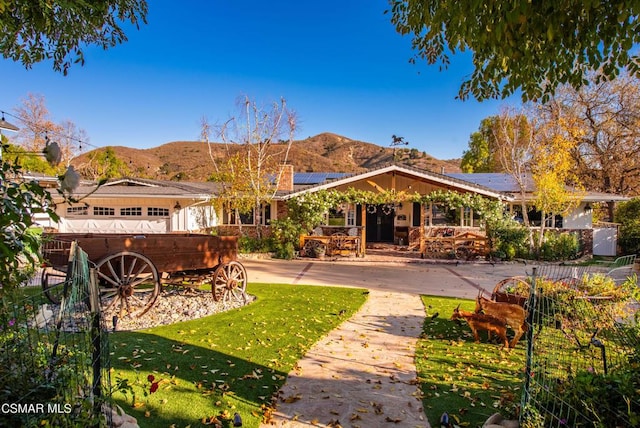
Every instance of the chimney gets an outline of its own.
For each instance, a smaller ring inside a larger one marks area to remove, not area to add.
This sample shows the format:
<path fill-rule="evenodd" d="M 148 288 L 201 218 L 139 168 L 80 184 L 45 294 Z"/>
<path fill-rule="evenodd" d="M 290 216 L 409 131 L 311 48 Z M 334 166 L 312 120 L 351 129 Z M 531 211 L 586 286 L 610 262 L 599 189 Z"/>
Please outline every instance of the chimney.
<path fill-rule="evenodd" d="M 277 186 L 277 190 L 282 191 L 294 191 L 294 168 L 292 164 L 287 163 L 281 166 L 281 172 Z"/>

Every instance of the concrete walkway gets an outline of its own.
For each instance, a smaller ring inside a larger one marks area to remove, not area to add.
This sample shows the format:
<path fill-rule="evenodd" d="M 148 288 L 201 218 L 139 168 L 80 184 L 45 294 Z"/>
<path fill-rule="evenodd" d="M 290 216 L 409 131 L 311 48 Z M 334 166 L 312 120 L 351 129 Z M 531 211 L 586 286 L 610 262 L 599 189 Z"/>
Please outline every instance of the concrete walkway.
<path fill-rule="evenodd" d="M 276 411 L 270 424 L 262 424 L 261 427 L 334 427 L 371 428 L 384 426 L 429 428 L 423 409 L 414 361 L 414 352 L 417 339 L 421 332 L 424 319 L 424 308 L 420 297 L 414 294 L 387 291 L 371 290 L 367 300 L 360 311 L 320 341 L 308 352 L 288 378 L 280 392 Z"/>

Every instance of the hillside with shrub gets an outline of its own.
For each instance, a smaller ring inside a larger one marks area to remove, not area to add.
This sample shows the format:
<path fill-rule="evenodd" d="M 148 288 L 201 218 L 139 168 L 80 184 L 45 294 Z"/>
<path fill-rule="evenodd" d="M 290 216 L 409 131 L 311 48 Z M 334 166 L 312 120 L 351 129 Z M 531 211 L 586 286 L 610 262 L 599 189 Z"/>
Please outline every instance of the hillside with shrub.
<path fill-rule="evenodd" d="M 119 146 L 95 149 L 75 158 L 72 163 L 86 178 L 95 178 L 100 175 L 100 164 L 105 162 L 104 152 L 109 151 L 109 156 L 116 157 L 110 161 L 117 164 L 120 176 L 132 176 L 165 180 L 196 181 L 205 181 L 214 171 L 213 159 L 222 159 L 228 150 L 224 144 L 187 141 L 167 143 L 154 148 L 140 149 Z M 394 150 L 390 147 L 384 147 L 330 133 L 323 133 L 318 135 L 294 142 L 290 152 L 289 161 L 297 172 L 361 172 L 383 166 L 393 162 L 394 158 Z M 422 151 L 407 146 L 395 149 L 395 162 L 421 169 L 436 172 L 460 172 L 460 159 L 439 160 Z"/>

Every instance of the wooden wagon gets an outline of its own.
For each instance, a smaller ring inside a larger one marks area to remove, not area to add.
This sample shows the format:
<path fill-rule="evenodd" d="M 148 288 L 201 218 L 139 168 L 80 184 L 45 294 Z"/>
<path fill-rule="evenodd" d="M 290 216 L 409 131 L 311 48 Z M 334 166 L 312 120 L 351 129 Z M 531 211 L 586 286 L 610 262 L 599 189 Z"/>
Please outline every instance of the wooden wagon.
<path fill-rule="evenodd" d="M 76 242 L 81 249 L 86 252 L 91 263 L 95 265 L 102 304 L 106 309 L 116 305 L 133 317 L 143 315 L 154 305 L 163 285 L 196 286 L 210 282 L 212 295 L 216 301 L 246 300 L 247 273 L 244 267 L 237 259 L 237 237 L 190 234 L 50 234 L 44 237 L 42 253 L 46 265 L 42 277 L 42 286 L 46 294 L 53 303 L 58 302 L 63 291 L 71 243 Z"/>

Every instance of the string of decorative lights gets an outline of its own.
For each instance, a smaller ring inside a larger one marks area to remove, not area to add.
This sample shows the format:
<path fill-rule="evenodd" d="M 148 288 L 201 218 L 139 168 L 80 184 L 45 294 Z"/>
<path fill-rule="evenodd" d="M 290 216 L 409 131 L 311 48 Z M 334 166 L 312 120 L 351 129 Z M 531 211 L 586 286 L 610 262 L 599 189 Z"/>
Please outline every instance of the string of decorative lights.
<path fill-rule="evenodd" d="M 79 150 L 82 151 L 84 146 L 88 146 L 94 149 L 100 148 L 99 147 L 89 143 L 88 142 L 69 135 L 64 134 L 54 130 L 46 130 L 42 131 L 38 131 L 45 135 L 45 140 L 48 140 L 50 138 L 62 138 L 73 141 L 79 144 Z M 38 128 L 37 124 L 28 121 L 18 116 L 8 112 L 0 109 L 0 114 L 1 112 L 3 118 L 6 115 L 24 124 L 31 129 L 37 129 Z"/>

